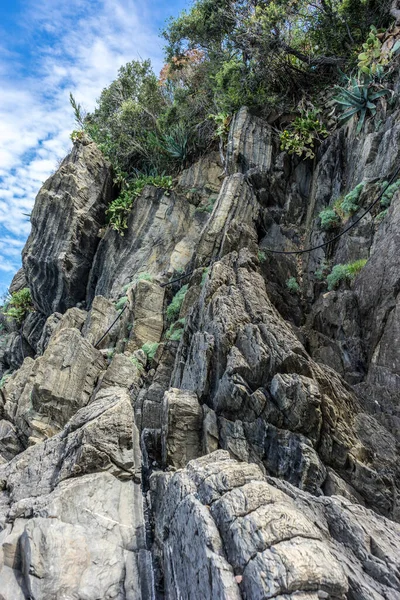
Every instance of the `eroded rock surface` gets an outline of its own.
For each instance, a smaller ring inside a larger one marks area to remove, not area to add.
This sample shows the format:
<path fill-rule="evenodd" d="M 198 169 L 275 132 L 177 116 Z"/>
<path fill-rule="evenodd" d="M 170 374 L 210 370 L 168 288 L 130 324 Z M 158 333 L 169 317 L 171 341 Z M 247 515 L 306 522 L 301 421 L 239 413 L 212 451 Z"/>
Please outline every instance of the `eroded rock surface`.
<path fill-rule="evenodd" d="M 219 451 L 200 459 L 193 461 L 174 475 L 158 475 L 153 477 L 152 492 L 155 496 L 163 490 L 163 500 L 156 508 L 156 545 L 161 554 L 166 581 L 167 596 L 172 599 L 184 597 L 229 599 L 242 598 L 258 600 L 270 598 L 344 599 L 395 598 L 400 591 L 399 567 L 400 527 L 340 497 L 316 498 L 271 478 L 266 480 L 258 466 L 231 460 L 227 452 Z"/>
<path fill-rule="evenodd" d="M 40 311 L 47 316 L 56 311 L 63 312 L 85 298 L 87 281 L 98 242 L 98 232 L 105 222 L 105 210 L 112 197 L 112 179 L 110 167 L 95 144 L 84 141 L 75 144 L 71 153 L 63 162 L 59 170 L 48 179 L 38 194 L 31 217 L 32 230 L 23 252 L 23 262 L 25 275 L 35 304 Z"/>
<path fill-rule="evenodd" d="M 36 308 L 21 324 L 0 317 L 0 371 L 7 374 L 0 384 L 0 600 L 104 600 L 242 600 L 397 600 L 400 596 L 400 513 L 399 378 L 397 340 L 398 251 L 397 198 L 380 225 L 374 211 L 357 224 L 357 210 L 341 226 L 356 225 L 336 242 L 300 258 L 272 253 L 267 249 L 291 251 L 327 241 L 330 235 L 321 228 L 319 213 L 364 179 L 359 211 L 365 208 L 392 172 L 400 150 L 396 109 L 376 129 L 356 136 L 351 123 L 321 144 L 314 163 L 281 153 L 271 127 L 243 107 L 232 120 L 225 160 L 214 150 L 183 171 L 172 192 L 147 186 L 133 204 L 124 237 L 103 225 L 106 206 L 113 196 L 110 168 L 92 142 L 83 139 L 39 193 L 33 215 L 33 231 L 25 249 L 24 267 Z M 344 282 L 328 292 L 325 278 L 333 264 L 368 259 L 354 282 Z M 27 283 L 19 272 L 12 283 L 15 289 Z"/>

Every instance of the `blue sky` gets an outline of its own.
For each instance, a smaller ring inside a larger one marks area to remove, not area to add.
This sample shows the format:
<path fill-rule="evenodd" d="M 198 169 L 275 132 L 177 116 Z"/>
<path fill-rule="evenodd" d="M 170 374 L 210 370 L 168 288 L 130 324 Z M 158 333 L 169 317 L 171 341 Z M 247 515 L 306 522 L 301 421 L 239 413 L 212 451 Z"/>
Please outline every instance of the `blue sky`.
<path fill-rule="evenodd" d="M 86 110 L 92 110 L 102 89 L 114 79 L 120 66 L 133 59 L 150 58 L 157 73 L 162 67 L 163 41 L 158 34 L 168 16 L 177 15 L 188 4 L 186 0 L 173 0 L 167 3 L 160 0 L 57 0 L 0 0 L 0 295 L 4 293 L 20 264 L 20 254 L 29 232 L 29 218 L 22 213 L 30 213 L 36 195 L 42 184 L 56 169 L 58 161 L 67 154 L 71 146 L 69 135 L 74 126 L 69 97 L 71 91 Z"/>

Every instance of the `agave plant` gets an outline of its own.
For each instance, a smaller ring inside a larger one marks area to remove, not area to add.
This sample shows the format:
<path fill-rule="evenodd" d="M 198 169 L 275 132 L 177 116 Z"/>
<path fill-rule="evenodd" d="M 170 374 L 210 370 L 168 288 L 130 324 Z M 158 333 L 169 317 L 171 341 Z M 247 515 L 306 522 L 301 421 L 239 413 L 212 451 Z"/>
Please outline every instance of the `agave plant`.
<path fill-rule="evenodd" d="M 168 133 L 164 134 L 163 139 L 162 146 L 165 152 L 172 158 L 177 160 L 182 163 L 186 161 L 189 151 L 189 132 L 182 124 L 178 124 L 170 129 Z"/>
<path fill-rule="evenodd" d="M 340 119 L 341 125 L 351 119 L 354 115 L 358 114 L 359 118 L 357 129 L 357 134 L 359 134 L 363 128 L 368 111 L 374 116 L 377 109 L 375 101 L 383 96 L 390 95 L 391 91 L 387 88 L 383 88 L 376 91 L 376 86 L 370 82 L 359 83 L 356 78 L 349 79 L 350 87 L 344 88 L 336 85 L 336 90 L 340 93 L 334 99 L 335 103 L 340 106 L 343 113 Z"/>

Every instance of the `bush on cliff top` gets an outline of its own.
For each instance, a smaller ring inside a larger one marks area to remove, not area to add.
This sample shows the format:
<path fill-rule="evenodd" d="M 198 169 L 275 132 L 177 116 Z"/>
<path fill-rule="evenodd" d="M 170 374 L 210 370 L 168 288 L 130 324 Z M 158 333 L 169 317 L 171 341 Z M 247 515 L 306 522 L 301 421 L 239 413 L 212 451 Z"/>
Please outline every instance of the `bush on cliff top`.
<path fill-rule="evenodd" d="M 343 70 L 357 66 L 357 58 L 372 26 L 387 26 L 390 21 L 390 0 L 335 0 L 310 2 L 303 0 L 272 0 L 268 2 L 233 0 L 196 0 L 188 10 L 169 20 L 163 32 L 166 43 L 166 62 L 159 77 L 155 75 L 148 60 L 129 62 L 119 70 L 116 80 L 102 91 L 95 110 L 86 116 L 72 97 L 71 101 L 78 126 L 91 135 L 112 162 L 118 174 L 124 177 L 136 169 L 145 174 L 167 172 L 174 174 L 219 138 L 222 142 L 227 128 L 221 131 L 221 123 L 229 123 L 229 116 L 244 104 L 265 116 L 275 109 L 293 111 L 300 100 L 312 100 L 313 96 L 339 76 L 338 66 Z"/>

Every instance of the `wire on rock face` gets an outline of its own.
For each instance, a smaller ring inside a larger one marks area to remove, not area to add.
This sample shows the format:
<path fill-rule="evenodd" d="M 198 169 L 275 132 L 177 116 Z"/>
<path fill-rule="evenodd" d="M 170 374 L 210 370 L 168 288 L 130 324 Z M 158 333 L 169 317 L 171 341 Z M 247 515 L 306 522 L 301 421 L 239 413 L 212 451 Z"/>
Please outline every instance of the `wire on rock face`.
<path fill-rule="evenodd" d="M 292 255 L 303 254 L 308 253 L 313 251 L 327 246 L 341 237 L 347 233 L 359 223 L 372 209 L 380 200 L 383 196 L 386 191 L 389 187 L 394 181 L 400 172 L 400 165 L 396 170 L 394 174 L 383 189 L 378 196 L 369 206 L 360 217 L 359 217 L 348 227 L 342 232 L 336 235 L 332 238 L 326 242 L 320 244 L 316 246 L 301 250 L 289 251 L 280 251 L 271 249 L 267 247 L 262 249 L 263 251 L 268 252 L 274 254 Z"/>
<path fill-rule="evenodd" d="M 308 253 L 327 246 L 335 241 L 347 233 L 359 223 L 372 209 L 380 200 L 389 187 L 394 181 L 400 172 L 400 164 L 395 172 L 378 196 L 358 218 L 348 227 L 343 231 L 333 237 L 329 240 L 316 246 L 301 250 L 289 251 L 284 251 L 274 250 L 270 248 L 262 248 L 262 250 L 273 254 L 288 255 L 298 255 Z M 125 305 L 118 316 L 103 335 L 94 346 L 96 349 L 99 345 L 122 316 L 128 305 Z M 160 284 L 160 287 L 163 288 L 178 282 L 192 275 L 196 269 L 194 269 L 167 283 Z M 211 266 L 212 263 L 218 261 L 219 257 L 211 259 L 203 265 L 203 268 Z M 21 348 L 22 346 L 22 335 L 21 337 Z"/>
<path fill-rule="evenodd" d="M 98 341 L 94 346 L 94 348 L 97 348 L 98 346 L 104 339 L 117 322 L 122 316 L 127 307 L 127 304 L 125 304 L 125 305 L 117 317 L 110 326 L 104 334 Z"/>

